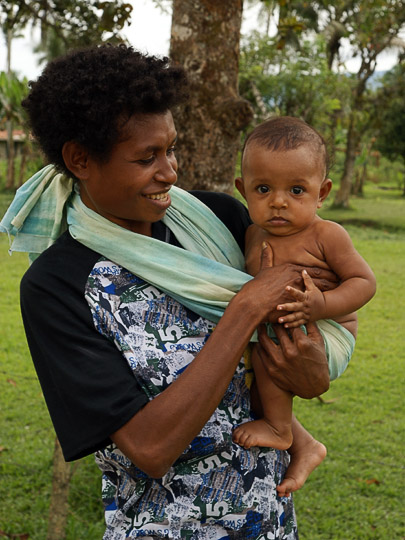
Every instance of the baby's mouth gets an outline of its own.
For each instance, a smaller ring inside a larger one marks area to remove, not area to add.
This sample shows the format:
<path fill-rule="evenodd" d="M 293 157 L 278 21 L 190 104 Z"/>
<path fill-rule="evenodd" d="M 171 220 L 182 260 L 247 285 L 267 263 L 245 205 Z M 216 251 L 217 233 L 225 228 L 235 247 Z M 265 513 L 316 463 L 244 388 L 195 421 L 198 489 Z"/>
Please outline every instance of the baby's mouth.
<path fill-rule="evenodd" d="M 283 224 L 287 223 L 287 220 L 284 218 L 280 216 L 276 216 L 270 219 L 270 221 L 271 223 L 276 224 Z"/>

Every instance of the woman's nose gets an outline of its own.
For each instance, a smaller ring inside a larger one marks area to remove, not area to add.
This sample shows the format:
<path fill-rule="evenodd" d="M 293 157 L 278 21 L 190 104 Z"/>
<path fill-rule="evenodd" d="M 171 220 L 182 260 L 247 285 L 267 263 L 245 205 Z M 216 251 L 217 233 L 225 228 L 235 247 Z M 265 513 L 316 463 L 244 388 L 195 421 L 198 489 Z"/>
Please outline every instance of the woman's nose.
<path fill-rule="evenodd" d="M 170 157 L 166 157 L 161 163 L 159 169 L 155 174 L 155 178 L 157 181 L 166 183 L 170 184 L 174 184 L 177 180 L 177 160 L 172 156 Z"/>

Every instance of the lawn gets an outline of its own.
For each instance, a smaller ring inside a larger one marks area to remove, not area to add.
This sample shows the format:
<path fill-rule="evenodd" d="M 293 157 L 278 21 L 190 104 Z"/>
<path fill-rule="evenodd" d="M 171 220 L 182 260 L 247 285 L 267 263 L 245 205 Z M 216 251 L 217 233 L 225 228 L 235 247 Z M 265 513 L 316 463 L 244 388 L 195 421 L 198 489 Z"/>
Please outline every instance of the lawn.
<path fill-rule="evenodd" d="M 0 495 L 0 534 L 17 535 L 28 534 L 30 540 L 44 540 L 46 535 L 52 476 L 52 458 L 55 436 L 25 340 L 19 308 L 18 291 L 19 281 L 27 266 L 27 255 L 18 253 L 8 256 L 8 238 L 4 235 L 0 235 L 0 265 L 1 269 L 0 290 Z M 101 487 L 100 477 L 92 456 L 80 461 L 73 477 L 70 493 L 70 513 L 67 540 L 99 540 L 103 534 L 103 512 L 100 499 Z"/>
<path fill-rule="evenodd" d="M 339 212 L 324 208 L 322 215 L 345 223 L 358 249 L 374 269 L 378 283 L 378 290 L 374 299 L 359 312 L 360 328 L 355 353 L 346 372 L 323 397 L 328 403 L 322 404 L 317 400 L 295 400 L 295 412 L 303 424 L 328 447 L 328 455 L 325 461 L 311 476 L 302 490 L 295 495 L 300 537 L 304 540 L 399 540 L 405 538 L 405 523 L 401 493 L 404 488 L 404 436 L 403 389 L 405 356 L 403 344 L 404 304 L 402 273 L 405 266 L 405 202 L 399 191 L 379 189 L 373 185 L 367 192 L 365 198 L 352 200 L 353 211 Z M 0 537 L 18 538 L 25 533 L 30 540 L 42 540 L 46 538 L 54 434 L 25 342 L 18 304 L 18 283 L 27 265 L 26 255 L 19 254 L 7 255 L 8 240 L 3 234 L 0 238 L 1 279 L 0 284 L 0 473 Z M 70 493 L 70 510 L 67 540 L 101 540 L 103 529 L 103 515 L 100 500 L 100 479 L 92 457 L 80 461 L 74 475 Z M 0 216 L 7 203 L 7 196 L 1 195 L 0 200 Z"/>
<path fill-rule="evenodd" d="M 405 237 L 394 241 L 385 233 L 381 239 L 355 241 L 357 248 L 371 264 L 377 277 L 378 290 L 374 299 L 359 312 L 359 332 L 355 352 L 347 371 L 340 379 L 332 383 L 330 390 L 322 397 L 331 403 L 323 405 L 316 401 L 295 400 L 295 412 L 301 421 L 329 450 L 325 461 L 313 474 L 305 486 L 295 497 L 301 536 L 304 540 L 401 539 L 405 537 L 405 518 L 400 494 L 404 488 L 404 379 L 404 300 L 400 301 L 403 279 L 402 272 L 405 265 Z"/>

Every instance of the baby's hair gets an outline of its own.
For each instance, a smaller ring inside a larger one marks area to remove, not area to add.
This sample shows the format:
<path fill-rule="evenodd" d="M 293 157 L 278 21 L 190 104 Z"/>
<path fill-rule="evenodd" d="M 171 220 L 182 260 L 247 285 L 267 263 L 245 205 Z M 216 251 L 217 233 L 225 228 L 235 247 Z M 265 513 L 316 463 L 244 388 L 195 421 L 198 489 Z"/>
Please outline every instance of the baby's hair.
<path fill-rule="evenodd" d="M 242 150 L 242 164 L 245 150 L 249 144 L 255 143 L 269 150 L 274 151 L 294 150 L 306 144 L 314 146 L 315 150 L 323 153 L 325 169 L 325 177 L 328 175 L 330 166 L 330 159 L 326 143 L 322 135 L 311 126 L 302 120 L 298 118 L 287 116 L 280 116 L 271 118 L 258 125 L 246 138 Z"/>
<path fill-rule="evenodd" d="M 65 142 L 74 141 L 83 146 L 92 157 L 104 163 L 108 160 L 113 148 L 125 135 L 125 124 L 135 114 L 163 114 L 187 99 L 188 87 L 185 72 L 182 67 L 170 65 L 169 59 L 146 55 L 122 44 L 117 46 L 105 44 L 74 51 L 49 63 L 37 80 L 30 82 L 30 91 L 27 97 L 22 103 L 28 114 L 30 127 L 34 136 L 49 162 L 54 163 L 59 170 L 71 175 L 65 166 L 62 155 L 62 149 Z"/>

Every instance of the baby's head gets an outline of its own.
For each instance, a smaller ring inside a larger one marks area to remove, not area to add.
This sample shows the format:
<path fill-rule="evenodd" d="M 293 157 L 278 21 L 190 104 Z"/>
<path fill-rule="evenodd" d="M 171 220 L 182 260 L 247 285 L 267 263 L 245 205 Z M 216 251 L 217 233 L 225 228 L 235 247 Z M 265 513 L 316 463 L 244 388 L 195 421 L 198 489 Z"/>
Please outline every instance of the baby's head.
<path fill-rule="evenodd" d="M 242 150 L 242 177 L 235 179 L 236 186 L 247 202 L 252 221 L 272 234 L 279 236 L 286 236 L 301 231 L 311 224 L 315 218 L 317 210 L 330 192 L 332 182 L 327 177 L 329 166 L 329 159 L 325 141 L 316 130 L 301 120 L 293 117 L 275 117 L 257 126 L 247 137 Z"/>

